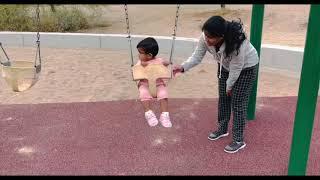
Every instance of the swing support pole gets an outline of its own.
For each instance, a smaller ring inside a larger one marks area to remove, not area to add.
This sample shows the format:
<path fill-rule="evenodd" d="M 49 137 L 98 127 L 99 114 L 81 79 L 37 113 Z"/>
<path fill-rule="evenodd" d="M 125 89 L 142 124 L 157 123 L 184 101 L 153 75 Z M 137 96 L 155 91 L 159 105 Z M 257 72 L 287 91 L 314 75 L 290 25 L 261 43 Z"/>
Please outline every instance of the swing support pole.
<path fill-rule="evenodd" d="M 250 37 L 250 41 L 257 51 L 260 59 L 261 40 L 262 38 L 263 21 L 264 13 L 264 5 L 262 4 L 254 4 L 252 7 L 252 17 L 251 24 Z M 258 79 L 259 69 L 259 65 L 258 68 L 257 77 L 253 85 L 251 93 L 249 98 L 249 102 L 247 112 L 247 120 L 251 120 L 255 119 L 256 101 L 257 91 Z"/>
<path fill-rule="evenodd" d="M 310 144 L 312 133 L 313 126 L 318 93 L 319 88 L 320 70 L 320 51 L 319 53 L 320 45 L 320 29 L 318 24 L 320 21 L 320 5 L 311 5 L 310 10 L 304 53 L 299 86 L 298 99 L 296 109 L 293 131 L 291 150 L 288 168 L 288 175 L 305 175 L 308 159 Z"/>

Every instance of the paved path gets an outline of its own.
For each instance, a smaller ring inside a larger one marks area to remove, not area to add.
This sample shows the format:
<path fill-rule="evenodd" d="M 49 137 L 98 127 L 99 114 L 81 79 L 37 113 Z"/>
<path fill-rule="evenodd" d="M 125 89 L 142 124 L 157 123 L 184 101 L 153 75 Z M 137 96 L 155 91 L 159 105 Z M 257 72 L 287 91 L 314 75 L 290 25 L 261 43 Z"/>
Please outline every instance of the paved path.
<path fill-rule="evenodd" d="M 275 97 L 273 98 L 258 98 L 256 120 L 248 122 L 245 136 L 247 145 L 245 149 L 235 154 L 228 154 L 223 151 L 223 147 L 232 140 L 230 136 L 215 142 L 207 140 L 208 133 L 216 127 L 217 99 L 171 99 L 173 127 L 169 129 L 159 126 L 151 128 L 146 123 L 141 112 L 141 108 L 135 100 L 73 103 L 65 103 L 0 105 L 0 175 L 7 175 L 286 175 L 290 148 L 296 101 L 297 97 Z M 319 175 L 320 163 L 319 143 L 320 133 L 320 108 L 318 105 L 309 157 L 307 175 Z"/>

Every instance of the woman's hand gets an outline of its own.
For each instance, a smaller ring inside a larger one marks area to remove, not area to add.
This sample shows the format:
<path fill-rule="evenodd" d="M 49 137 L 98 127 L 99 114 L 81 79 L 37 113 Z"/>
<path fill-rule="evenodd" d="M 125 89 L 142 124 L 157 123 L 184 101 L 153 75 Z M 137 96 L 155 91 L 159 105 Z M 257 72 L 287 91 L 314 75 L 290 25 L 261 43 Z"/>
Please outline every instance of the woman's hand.
<path fill-rule="evenodd" d="M 232 96 L 232 90 L 227 90 L 227 96 Z"/>

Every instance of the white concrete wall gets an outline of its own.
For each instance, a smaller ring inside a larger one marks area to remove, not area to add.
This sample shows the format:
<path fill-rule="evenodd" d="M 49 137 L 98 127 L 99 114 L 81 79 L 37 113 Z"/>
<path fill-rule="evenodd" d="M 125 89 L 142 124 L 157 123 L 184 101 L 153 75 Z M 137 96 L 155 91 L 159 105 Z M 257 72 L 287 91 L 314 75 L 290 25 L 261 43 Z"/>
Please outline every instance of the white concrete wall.
<path fill-rule="evenodd" d="M 129 50 L 129 45 L 127 35 L 121 34 L 95 34 L 73 33 L 40 33 L 41 47 L 64 48 L 104 48 L 120 50 Z M 0 32 L 0 42 L 2 42 L 3 46 L 11 46 L 18 47 L 31 46 L 35 45 L 36 37 L 36 33 L 30 32 Z M 197 39 L 177 37 L 175 41 L 175 46 L 174 51 L 175 55 L 183 54 L 192 52 L 196 45 Z M 172 38 L 163 36 L 152 36 L 158 40 L 160 52 L 158 53 L 170 53 L 172 43 L 171 45 Z M 141 35 L 132 35 L 132 45 L 133 51 L 139 41 L 146 37 Z"/>
<path fill-rule="evenodd" d="M 127 35 L 121 34 L 95 34 L 73 33 L 40 33 L 41 47 L 64 48 L 103 48 L 121 50 L 129 50 L 129 45 Z M 300 73 L 303 55 L 303 48 L 296 48 L 266 44 L 262 44 L 261 55 L 261 66 L 275 68 L 292 71 L 293 72 Z M 0 32 L 0 42 L 2 42 L 4 46 L 13 46 L 18 47 L 31 46 L 35 45 L 36 33 L 30 32 Z M 191 54 L 195 48 L 198 40 L 193 38 L 189 38 L 177 37 L 175 41 L 174 55 L 182 55 Z M 159 43 L 160 53 L 170 53 L 171 47 L 172 37 L 158 36 L 153 36 Z M 146 37 L 141 35 L 132 35 L 132 48 L 134 49 L 139 41 Z"/>
<path fill-rule="evenodd" d="M 300 73 L 302 65 L 303 55 L 304 49 L 302 48 L 275 45 L 267 44 L 262 44 L 261 49 L 261 65 L 264 66 L 268 67 L 281 69 L 286 70 L 293 72 Z"/>

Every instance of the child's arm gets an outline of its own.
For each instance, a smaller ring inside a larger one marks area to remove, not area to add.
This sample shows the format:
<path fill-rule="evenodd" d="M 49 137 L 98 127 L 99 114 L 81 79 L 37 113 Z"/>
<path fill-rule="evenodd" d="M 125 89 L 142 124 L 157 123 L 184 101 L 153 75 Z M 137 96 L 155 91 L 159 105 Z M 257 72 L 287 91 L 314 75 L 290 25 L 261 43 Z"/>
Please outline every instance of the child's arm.
<path fill-rule="evenodd" d="M 170 65 L 170 62 L 166 60 L 162 60 L 164 61 L 162 62 L 164 66 L 166 66 Z"/>

